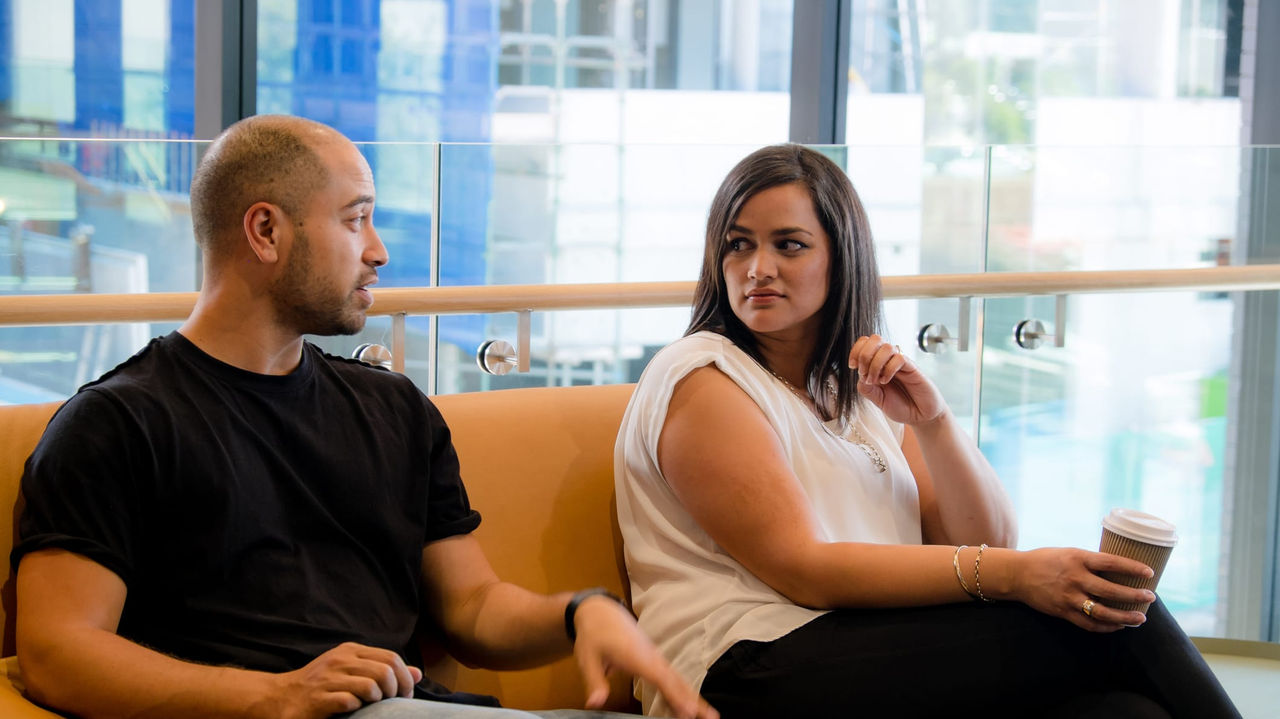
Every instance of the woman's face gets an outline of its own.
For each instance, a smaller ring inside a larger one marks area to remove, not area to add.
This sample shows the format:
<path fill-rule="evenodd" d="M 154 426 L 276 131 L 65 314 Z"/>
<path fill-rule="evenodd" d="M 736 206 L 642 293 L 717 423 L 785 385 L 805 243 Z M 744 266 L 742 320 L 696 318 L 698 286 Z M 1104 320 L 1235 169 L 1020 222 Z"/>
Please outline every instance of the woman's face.
<path fill-rule="evenodd" d="M 830 254 L 830 242 L 817 216 L 808 189 L 801 183 L 791 183 L 764 190 L 749 198 L 728 230 L 722 268 L 733 312 L 753 333 L 783 340 L 811 339 L 817 336 L 821 309 L 827 297 Z"/>

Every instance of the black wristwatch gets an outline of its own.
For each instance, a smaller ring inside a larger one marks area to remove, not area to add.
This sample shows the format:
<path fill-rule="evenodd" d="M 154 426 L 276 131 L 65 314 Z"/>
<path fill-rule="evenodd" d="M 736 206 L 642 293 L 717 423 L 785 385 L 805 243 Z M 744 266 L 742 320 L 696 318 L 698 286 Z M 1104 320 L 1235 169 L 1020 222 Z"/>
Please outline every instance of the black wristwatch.
<path fill-rule="evenodd" d="M 604 596 L 626 607 L 621 599 L 605 588 L 601 587 L 595 587 L 576 592 L 571 598 L 565 608 L 564 619 L 566 634 L 571 642 L 576 641 L 576 631 L 574 620 L 579 605 L 587 599 L 593 596 Z"/>

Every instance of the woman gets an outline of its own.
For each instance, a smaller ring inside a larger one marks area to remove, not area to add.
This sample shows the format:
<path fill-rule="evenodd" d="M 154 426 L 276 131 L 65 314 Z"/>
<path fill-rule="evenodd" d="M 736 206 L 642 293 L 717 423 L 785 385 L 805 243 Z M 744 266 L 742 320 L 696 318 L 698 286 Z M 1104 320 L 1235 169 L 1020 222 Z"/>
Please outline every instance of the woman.
<path fill-rule="evenodd" d="M 712 203 L 692 322 L 686 336 L 660 352 L 646 369 L 624 418 L 615 453 L 618 512 L 639 621 L 669 660 L 725 716 L 844 716 L 885 711 L 898 715 L 1025 715 L 1238 716 L 1211 673 L 1160 603 L 1143 613 L 1112 609 L 1107 603 L 1152 601 L 1154 594 L 1103 580 L 1099 571 L 1150 576 L 1151 569 L 1131 559 L 1075 549 L 1016 550 L 1015 517 L 1001 484 L 933 385 L 899 349 L 875 334 L 880 320 L 879 279 L 864 209 L 843 171 L 819 153 L 793 144 L 757 150 L 732 169 Z M 646 713 L 668 713 L 652 686 L 639 686 Z"/>

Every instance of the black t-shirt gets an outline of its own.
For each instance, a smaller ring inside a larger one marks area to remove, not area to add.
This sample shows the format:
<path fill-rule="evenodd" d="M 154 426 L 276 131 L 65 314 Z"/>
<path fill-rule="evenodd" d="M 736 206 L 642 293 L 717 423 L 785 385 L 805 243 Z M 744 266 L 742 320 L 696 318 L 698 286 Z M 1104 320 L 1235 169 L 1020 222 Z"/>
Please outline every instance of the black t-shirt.
<path fill-rule="evenodd" d="M 57 412 L 28 462 L 21 486 L 26 502 L 11 560 L 15 568 L 25 553 L 59 547 L 90 558 L 117 574 L 128 588 L 119 634 L 157 650 L 192 661 L 272 671 L 292 671 L 345 640 L 390 649 L 411 660 L 418 655 L 411 642 L 420 610 L 420 559 L 424 543 L 474 530 L 481 519 L 469 504 L 448 430 L 439 412 L 406 377 L 323 353 L 307 343 L 299 367 L 287 376 L 259 375 L 219 362 L 176 332 L 153 341 L 132 358 L 78 392 Z"/>

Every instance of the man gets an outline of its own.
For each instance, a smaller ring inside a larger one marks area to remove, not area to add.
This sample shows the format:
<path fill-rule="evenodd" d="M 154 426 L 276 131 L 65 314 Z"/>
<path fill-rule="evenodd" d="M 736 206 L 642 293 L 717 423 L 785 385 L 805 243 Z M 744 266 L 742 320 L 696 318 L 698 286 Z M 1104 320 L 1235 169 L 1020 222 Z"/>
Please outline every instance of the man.
<path fill-rule="evenodd" d="M 22 486 L 27 503 L 12 561 L 17 564 L 18 654 L 28 692 L 35 700 L 76 716 L 320 718 L 344 712 L 380 714 L 398 698 L 468 700 L 426 680 L 415 665 L 412 635 L 421 611 L 442 630 L 454 654 L 468 663 L 507 668 L 539 664 L 574 650 L 588 688 L 587 706 L 599 706 L 606 697 L 605 668 L 627 670 L 659 684 L 683 717 L 714 717 L 714 712 L 669 669 L 620 604 L 601 594 L 542 596 L 499 581 L 470 533 L 479 523 L 461 483 L 448 431 L 434 407 L 402 376 L 322 354 L 301 335 L 352 333 L 363 327 L 378 270 L 389 258 L 372 224 L 374 189 L 370 168 L 354 146 L 333 129 L 300 118 L 261 116 L 238 122 L 213 142 L 191 184 L 193 224 L 204 259 L 204 284 L 189 320 L 74 396 L 55 416 L 27 466 Z M 398 708 L 435 717 L 451 705 L 425 701 Z"/>

